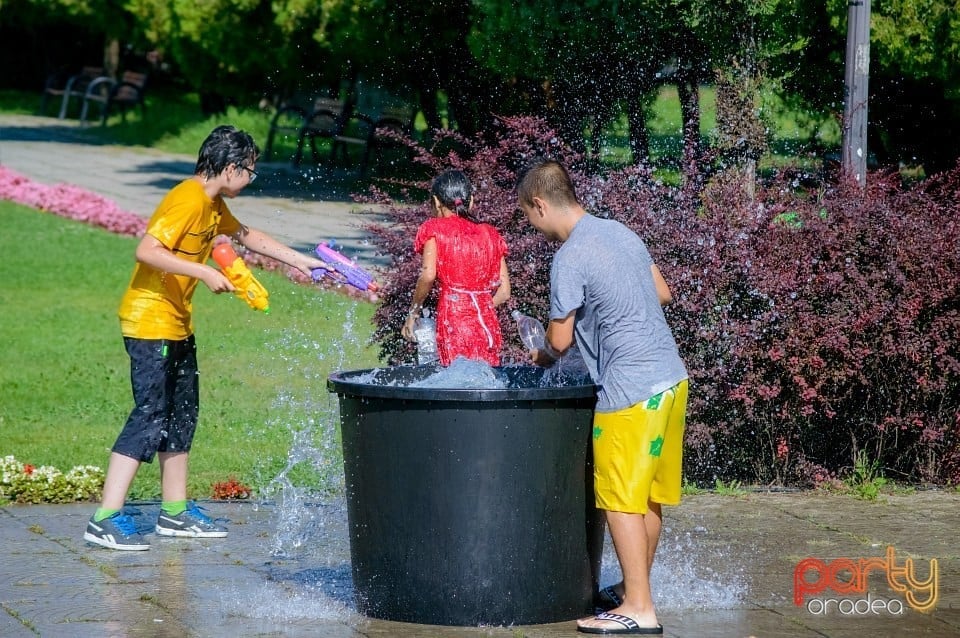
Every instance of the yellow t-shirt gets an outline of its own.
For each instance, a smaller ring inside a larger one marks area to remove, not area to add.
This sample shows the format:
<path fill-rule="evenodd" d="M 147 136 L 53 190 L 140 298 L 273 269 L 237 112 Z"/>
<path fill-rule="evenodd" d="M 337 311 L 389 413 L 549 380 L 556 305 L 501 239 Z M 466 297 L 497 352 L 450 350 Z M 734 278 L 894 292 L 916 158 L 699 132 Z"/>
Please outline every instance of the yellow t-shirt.
<path fill-rule="evenodd" d="M 199 279 L 162 272 L 138 261 L 119 309 L 122 336 L 144 339 L 159 339 L 182 340 L 193 334 L 192 311 L 192 296 Z M 198 263 L 205 263 L 212 252 L 212 241 L 218 234 L 233 235 L 241 228 L 220 195 L 211 200 L 204 191 L 202 185 L 194 179 L 187 179 L 170 190 L 158 207 L 148 223 L 146 233 L 154 237 L 177 256 Z"/>

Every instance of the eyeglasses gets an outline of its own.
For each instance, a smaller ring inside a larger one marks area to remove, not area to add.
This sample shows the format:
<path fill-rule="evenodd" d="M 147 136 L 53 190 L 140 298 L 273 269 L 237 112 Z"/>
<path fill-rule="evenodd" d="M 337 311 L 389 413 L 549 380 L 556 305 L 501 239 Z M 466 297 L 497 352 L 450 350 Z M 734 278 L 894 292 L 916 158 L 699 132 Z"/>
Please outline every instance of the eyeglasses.
<path fill-rule="evenodd" d="M 249 174 L 249 183 L 253 183 L 258 177 L 258 173 L 252 169 L 246 166 L 241 165 L 240 168 L 247 171 Z"/>

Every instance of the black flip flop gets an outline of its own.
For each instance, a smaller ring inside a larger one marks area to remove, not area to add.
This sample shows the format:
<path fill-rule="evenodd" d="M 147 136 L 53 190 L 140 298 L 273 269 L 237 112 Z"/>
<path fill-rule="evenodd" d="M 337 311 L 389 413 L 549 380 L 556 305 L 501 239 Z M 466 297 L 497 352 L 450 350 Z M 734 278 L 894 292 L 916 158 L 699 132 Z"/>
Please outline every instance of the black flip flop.
<path fill-rule="evenodd" d="M 641 627 L 634 619 L 627 616 L 607 612 L 603 612 L 594 617 L 595 620 L 614 622 L 620 624 L 622 627 L 614 628 L 600 628 L 577 626 L 577 631 L 589 634 L 612 635 L 663 635 L 663 629 L 662 624 L 655 627 Z"/>

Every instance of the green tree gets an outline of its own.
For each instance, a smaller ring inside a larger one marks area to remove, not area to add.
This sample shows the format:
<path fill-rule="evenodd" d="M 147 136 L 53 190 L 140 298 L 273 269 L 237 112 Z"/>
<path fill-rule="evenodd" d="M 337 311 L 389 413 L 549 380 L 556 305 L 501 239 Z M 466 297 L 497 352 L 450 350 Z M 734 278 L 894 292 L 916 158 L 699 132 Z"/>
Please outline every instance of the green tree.
<path fill-rule="evenodd" d="M 265 94 L 286 92 L 292 75 L 302 74 L 303 57 L 318 53 L 317 47 L 310 47 L 310 39 L 283 32 L 277 23 L 279 19 L 270 3 L 257 0 L 127 0 L 126 5 L 149 39 L 161 50 L 166 60 L 174 65 L 189 87 L 199 93 L 203 110 L 208 113 L 223 112 L 227 103 L 232 101 L 249 102 Z"/>
<path fill-rule="evenodd" d="M 883 0 L 872 3 L 871 35 L 870 122 L 875 142 L 870 145 L 884 163 L 902 162 L 922 165 L 928 174 L 951 168 L 956 161 L 960 139 L 960 1 Z M 837 28 L 845 28 L 845 21 L 838 21 Z M 840 4 L 831 0 L 831 7 Z"/>
<path fill-rule="evenodd" d="M 599 150 L 600 132 L 622 108 L 626 109 L 630 126 L 631 147 L 638 162 L 647 158 L 648 150 L 645 115 L 650 93 L 657 82 L 657 73 L 668 59 L 662 38 L 666 12 L 660 3 L 649 1 L 590 0 L 576 4 L 560 0 L 507 2 L 502 0 L 474 0 L 479 13 L 469 41 L 477 60 L 518 91 L 517 109 L 543 115 L 580 150 L 585 150 L 584 133 L 590 133 L 594 158 Z"/>
<path fill-rule="evenodd" d="M 868 144 L 882 164 L 922 164 L 929 174 L 954 164 L 960 139 L 960 1 L 936 2 L 932 0 L 872 0 L 871 17 Z M 780 23 L 780 28 L 791 29 L 806 44 L 796 56 L 779 58 L 785 93 L 793 110 L 805 110 L 814 115 L 830 112 L 839 118 L 843 107 L 843 75 L 848 3 L 842 0 L 828 0 L 828 2 L 796 2 L 795 20 Z"/>
<path fill-rule="evenodd" d="M 103 34 L 103 65 L 109 75 L 116 75 L 119 69 L 122 42 L 140 42 L 141 33 L 137 28 L 137 24 L 126 9 L 125 0 L 31 0 L 28 2 L 52 19 L 67 18 Z"/>

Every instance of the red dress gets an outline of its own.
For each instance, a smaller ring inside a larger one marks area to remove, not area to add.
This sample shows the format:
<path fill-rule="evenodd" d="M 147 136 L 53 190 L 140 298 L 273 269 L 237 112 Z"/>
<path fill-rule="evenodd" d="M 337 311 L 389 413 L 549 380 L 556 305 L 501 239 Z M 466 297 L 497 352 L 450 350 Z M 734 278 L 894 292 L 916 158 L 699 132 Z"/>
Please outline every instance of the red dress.
<path fill-rule="evenodd" d="M 436 318 L 438 355 L 443 366 L 447 366 L 458 356 L 485 361 L 491 365 L 499 365 L 499 354 L 502 344 L 500 325 L 492 303 L 492 295 L 500 284 L 500 262 L 507 253 L 507 245 L 495 228 L 489 224 L 475 223 L 458 216 L 431 218 L 419 227 L 415 241 L 415 252 L 421 253 L 426 242 L 432 238 L 437 242 L 437 281 L 439 285 L 439 299 Z"/>

